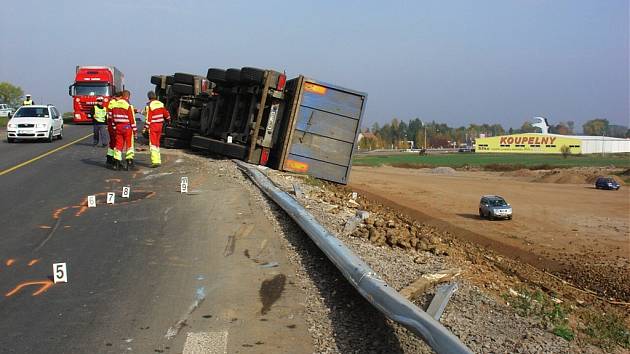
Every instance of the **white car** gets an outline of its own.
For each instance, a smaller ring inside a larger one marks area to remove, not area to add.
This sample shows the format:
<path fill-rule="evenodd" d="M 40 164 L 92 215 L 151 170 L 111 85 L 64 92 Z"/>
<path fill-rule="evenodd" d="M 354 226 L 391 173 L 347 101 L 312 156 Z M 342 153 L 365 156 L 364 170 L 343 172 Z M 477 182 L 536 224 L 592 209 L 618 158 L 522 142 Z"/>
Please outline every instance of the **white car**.
<path fill-rule="evenodd" d="M 63 134 L 63 120 L 56 107 L 49 105 L 33 105 L 31 106 L 23 106 L 18 109 L 9 121 L 7 125 L 7 141 L 11 143 L 17 140 L 25 140 L 44 139 L 50 143 L 56 137 L 62 140 Z"/>
<path fill-rule="evenodd" d="M 6 104 L 0 104 L 0 117 L 9 117 L 12 115 L 13 111 L 13 109 L 9 106 Z"/>

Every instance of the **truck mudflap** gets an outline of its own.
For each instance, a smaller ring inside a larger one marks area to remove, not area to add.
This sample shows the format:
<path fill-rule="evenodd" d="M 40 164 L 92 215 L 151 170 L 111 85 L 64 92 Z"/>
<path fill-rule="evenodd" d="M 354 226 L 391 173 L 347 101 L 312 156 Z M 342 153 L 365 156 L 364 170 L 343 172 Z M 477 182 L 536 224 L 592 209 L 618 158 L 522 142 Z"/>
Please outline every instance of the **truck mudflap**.
<path fill-rule="evenodd" d="M 287 83 L 287 88 L 293 93 L 289 119 L 282 151 L 282 157 L 279 166 L 281 170 L 307 174 L 323 179 L 347 185 L 351 168 L 352 156 L 354 152 L 367 97 L 364 93 L 317 81 L 301 76 Z"/>

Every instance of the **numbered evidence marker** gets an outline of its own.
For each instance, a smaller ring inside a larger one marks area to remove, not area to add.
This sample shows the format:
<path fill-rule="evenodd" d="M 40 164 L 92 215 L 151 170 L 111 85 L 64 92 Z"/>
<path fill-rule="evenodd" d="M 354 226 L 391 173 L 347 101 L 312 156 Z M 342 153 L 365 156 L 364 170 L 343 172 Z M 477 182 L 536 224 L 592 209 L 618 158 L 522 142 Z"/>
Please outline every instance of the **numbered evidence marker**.
<path fill-rule="evenodd" d="M 129 198 L 130 194 L 130 187 L 128 186 L 124 186 L 126 187 L 123 187 L 122 193 L 122 197 L 125 198 Z"/>
<path fill-rule="evenodd" d="M 87 197 L 88 207 L 96 207 L 96 199 L 95 195 L 91 195 Z"/>
<path fill-rule="evenodd" d="M 188 177 L 181 177 L 180 188 L 180 193 L 187 193 L 188 191 Z"/>
<path fill-rule="evenodd" d="M 232 143 L 233 141 L 233 137 L 231 136 L 227 136 L 227 143 Z"/>
<path fill-rule="evenodd" d="M 115 193 L 113 192 L 108 192 L 107 195 L 107 204 L 114 204 L 115 202 Z"/>
<path fill-rule="evenodd" d="M 54 283 L 58 283 L 61 282 L 66 283 L 67 281 L 67 270 L 66 263 L 54 263 L 53 266 L 53 277 Z"/>

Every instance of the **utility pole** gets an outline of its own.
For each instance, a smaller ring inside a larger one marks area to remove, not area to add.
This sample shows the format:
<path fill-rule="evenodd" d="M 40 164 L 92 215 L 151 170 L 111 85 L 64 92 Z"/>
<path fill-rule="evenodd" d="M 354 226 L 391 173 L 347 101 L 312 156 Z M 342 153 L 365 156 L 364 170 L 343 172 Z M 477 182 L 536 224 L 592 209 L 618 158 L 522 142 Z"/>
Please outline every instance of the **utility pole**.
<path fill-rule="evenodd" d="M 427 145 L 427 133 L 426 124 L 424 127 L 424 148 L 426 151 Z"/>

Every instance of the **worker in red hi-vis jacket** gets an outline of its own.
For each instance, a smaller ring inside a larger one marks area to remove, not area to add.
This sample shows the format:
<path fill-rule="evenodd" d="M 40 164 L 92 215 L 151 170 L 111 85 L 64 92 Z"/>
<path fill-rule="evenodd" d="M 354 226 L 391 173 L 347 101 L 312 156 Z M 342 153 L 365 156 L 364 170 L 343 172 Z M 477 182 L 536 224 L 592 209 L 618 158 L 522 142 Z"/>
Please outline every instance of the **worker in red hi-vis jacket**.
<path fill-rule="evenodd" d="M 129 104 L 130 92 L 127 90 L 123 90 L 121 98 L 116 100 L 116 104 L 111 110 L 111 116 L 113 120 L 116 139 L 116 145 L 114 151 L 114 157 L 115 161 L 114 165 L 114 169 L 123 169 L 127 170 L 133 166 L 134 152 L 134 134 L 137 130 L 135 119 L 135 114 L 133 106 Z M 126 151 L 125 155 L 126 163 L 124 166 L 122 162 L 123 151 Z"/>
<path fill-rule="evenodd" d="M 107 128 L 109 136 L 109 143 L 107 151 L 107 155 L 106 164 L 108 168 L 113 168 L 115 164 L 114 153 L 115 148 L 116 144 L 116 139 L 115 124 L 113 120 L 112 114 L 112 110 L 116 105 L 118 99 L 121 99 L 122 92 L 116 92 L 110 100 L 107 105 Z"/>
<path fill-rule="evenodd" d="M 159 167 L 161 164 L 160 147 L 160 139 L 164 122 L 170 119 L 169 113 L 162 102 L 156 99 L 156 95 L 153 91 L 149 91 L 147 96 L 148 96 L 149 101 L 143 112 L 146 119 L 144 130 L 148 130 L 149 135 L 150 153 L 151 162 L 153 168 Z"/>

